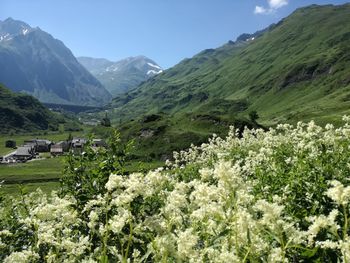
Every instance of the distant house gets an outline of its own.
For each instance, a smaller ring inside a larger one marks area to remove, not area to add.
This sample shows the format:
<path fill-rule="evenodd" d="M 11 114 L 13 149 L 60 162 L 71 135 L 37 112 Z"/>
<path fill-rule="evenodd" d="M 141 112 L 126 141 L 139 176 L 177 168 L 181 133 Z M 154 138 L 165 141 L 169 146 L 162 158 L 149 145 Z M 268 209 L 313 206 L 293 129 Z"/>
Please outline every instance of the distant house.
<path fill-rule="evenodd" d="M 22 146 L 18 148 L 13 156 L 15 159 L 24 161 L 32 159 L 35 155 L 35 151 L 33 146 Z"/>
<path fill-rule="evenodd" d="M 84 138 L 73 138 L 71 145 L 73 149 L 74 153 L 82 153 L 85 143 L 86 145 L 87 140 Z"/>
<path fill-rule="evenodd" d="M 24 142 L 24 146 L 34 146 L 36 152 L 50 152 L 50 148 L 53 143 L 51 141 L 43 139 L 31 139 L 33 140 L 28 140 Z"/>
<path fill-rule="evenodd" d="M 55 144 L 51 146 L 50 151 L 51 155 L 54 156 L 62 155 L 64 154 L 63 147 L 64 146 L 57 144 Z"/>
<path fill-rule="evenodd" d="M 31 140 L 28 140 L 24 141 L 23 147 L 24 146 L 29 146 L 34 147 L 35 152 L 37 148 L 37 143 L 35 139 Z"/>
<path fill-rule="evenodd" d="M 68 141 L 61 141 L 56 144 L 58 144 L 62 146 L 64 152 L 68 152 L 70 146 L 70 142 Z"/>
<path fill-rule="evenodd" d="M 94 151 L 96 151 L 101 148 L 104 147 L 104 149 L 107 145 L 105 141 L 101 139 L 93 139 L 92 142 L 91 146 Z"/>
<path fill-rule="evenodd" d="M 93 147 L 105 147 L 107 146 L 106 142 L 102 139 L 93 139 L 92 144 Z"/>
<path fill-rule="evenodd" d="M 50 152 L 50 148 L 53 144 L 52 142 L 48 140 L 39 139 L 35 141 L 37 142 L 37 147 L 36 151 L 39 152 Z"/>
<path fill-rule="evenodd" d="M 66 141 L 61 141 L 55 144 L 51 145 L 50 151 L 51 155 L 55 156 L 64 154 L 65 151 L 66 153 L 69 149 L 69 143 Z"/>
<path fill-rule="evenodd" d="M 72 141 L 72 147 L 76 148 L 78 147 L 82 147 L 85 143 L 86 145 L 87 140 L 84 138 L 73 138 Z"/>

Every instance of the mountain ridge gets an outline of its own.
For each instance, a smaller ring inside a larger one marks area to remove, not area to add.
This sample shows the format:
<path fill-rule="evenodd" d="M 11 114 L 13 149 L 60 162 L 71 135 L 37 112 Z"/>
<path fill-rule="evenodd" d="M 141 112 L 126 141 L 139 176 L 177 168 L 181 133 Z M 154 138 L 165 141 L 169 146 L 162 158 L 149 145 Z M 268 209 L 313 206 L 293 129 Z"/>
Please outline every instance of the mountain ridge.
<path fill-rule="evenodd" d="M 21 91 L 33 95 L 43 102 L 67 104 L 90 105 L 100 105 L 105 103 L 112 99 L 110 95 L 98 81 L 83 67 L 78 62 L 70 50 L 59 40 L 37 27 L 33 28 L 23 22 L 9 18 L 0 23 L 0 65 L 3 70 L 0 73 L 0 81 L 14 91 Z"/>
<path fill-rule="evenodd" d="M 222 115 L 227 115 L 230 109 L 235 116 L 248 116 L 249 111 L 256 110 L 260 113 L 261 120 L 269 124 L 302 119 L 309 120 L 313 118 L 324 120 L 332 120 L 334 114 L 343 114 L 348 113 L 348 102 L 341 97 L 347 96 L 349 84 L 346 80 L 350 78 L 348 69 L 350 65 L 349 53 L 350 41 L 350 3 L 339 6 L 311 6 L 298 9 L 289 16 L 278 23 L 271 26 L 258 37 L 249 41 L 238 38 L 236 42 L 231 41 L 219 48 L 204 50 L 190 59 L 185 59 L 175 66 L 147 81 L 135 89 L 114 99 L 111 105 L 111 112 L 123 121 L 127 121 L 146 114 L 154 114 L 161 112 L 172 114 L 191 112 L 210 112 Z"/>
<path fill-rule="evenodd" d="M 77 57 L 78 61 L 98 79 L 113 96 L 124 93 L 137 86 L 144 81 L 163 72 L 163 70 L 157 63 L 145 56 L 139 55 L 140 56 L 130 57 L 114 62 L 103 58 L 81 57 Z"/>

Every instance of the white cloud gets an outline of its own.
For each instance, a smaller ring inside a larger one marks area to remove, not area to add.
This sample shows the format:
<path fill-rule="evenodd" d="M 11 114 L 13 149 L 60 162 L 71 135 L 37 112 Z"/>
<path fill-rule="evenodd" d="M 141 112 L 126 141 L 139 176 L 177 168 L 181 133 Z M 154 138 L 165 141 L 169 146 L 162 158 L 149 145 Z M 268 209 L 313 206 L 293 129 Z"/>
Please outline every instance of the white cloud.
<path fill-rule="evenodd" d="M 256 14 L 270 14 L 274 12 L 278 9 L 286 5 L 288 5 L 288 1 L 290 0 L 267 0 L 268 4 L 268 8 L 262 7 L 264 6 L 256 6 L 254 12 Z"/>
<path fill-rule="evenodd" d="M 256 6 L 254 12 L 256 14 L 263 14 L 267 13 L 268 10 L 265 8 L 261 6 Z"/>
<path fill-rule="evenodd" d="M 288 5 L 288 0 L 268 0 L 268 5 L 269 3 L 270 8 L 275 9 L 281 8 L 282 7 L 286 5 Z"/>

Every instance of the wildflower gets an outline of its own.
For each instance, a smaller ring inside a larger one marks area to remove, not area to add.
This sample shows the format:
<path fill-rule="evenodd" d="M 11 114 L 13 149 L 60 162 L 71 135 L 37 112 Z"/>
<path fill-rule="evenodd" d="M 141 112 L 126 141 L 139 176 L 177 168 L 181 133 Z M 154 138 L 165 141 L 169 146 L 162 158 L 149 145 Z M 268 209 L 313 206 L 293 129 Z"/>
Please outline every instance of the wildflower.
<path fill-rule="evenodd" d="M 131 214 L 129 210 L 122 208 L 121 207 L 118 211 L 118 215 L 114 215 L 112 219 L 109 220 L 109 226 L 112 231 L 117 234 L 121 232 L 126 223 L 131 219 Z"/>
<path fill-rule="evenodd" d="M 334 180 L 330 183 L 333 187 L 327 190 L 326 195 L 339 205 L 343 205 L 344 206 L 348 204 L 350 199 L 350 186 L 345 187 L 338 181 Z"/>
<path fill-rule="evenodd" d="M 94 225 L 95 227 L 97 221 L 98 221 L 99 216 L 98 215 L 95 211 L 91 211 L 89 215 L 89 219 L 88 226 L 90 229 L 94 228 Z"/>
<path fill-rule="evenodd" d="M 283 262 L 283 263 L 288 261 L 285 260 L 284 253 L 281 248 L 273 248 L 270 253 L 268 257 L 268 262 L 274 263 Z"/>
<path fill-rule="evenodd" d="M 184 259 L 188 257 L 192 254 L 193 254 L 193 250 L 194 246 L 196 246 L 198 241 L 198 237 L 197 236 L 193 234 L 193 230 L 190 228 L 189 228 L 185 230 L 185 231 L 178 234 L 177 245 L 178 249 L 177 250 L 178 255 L 182 258 Z"/>
<path fill-rule="evenodd" d="M 123 179 L 121 175 L 111 174 L 109 177 L 109 179 L 105 186 L 106 189 L 110 192 L 116 189 L 122 185 Z"/>
<path fill-rule="evenodd" d="M 323 215 L 310 217 L 309 219 L 312 223 L 306 233 L 306 235 L 308 238 L 308 243 L 312 243 L 314 239 L 321 229 L 330 228 L 331 232 L 336 233 L 337 231 L 340 227 L 336 222 L 336 218 L 338 215 L 338 210 L 332 210 L 328 217 L 327 217 Z"/>
<path fill-rule="evenodd" d="M 5 258 L 4 263 L 25 263 L 30 262 L 36 259 L 38 260 L 39 259 L 39 255 L 30 251 L 26 250 L 19 252 L 14 252 L 7 257 Z"/>

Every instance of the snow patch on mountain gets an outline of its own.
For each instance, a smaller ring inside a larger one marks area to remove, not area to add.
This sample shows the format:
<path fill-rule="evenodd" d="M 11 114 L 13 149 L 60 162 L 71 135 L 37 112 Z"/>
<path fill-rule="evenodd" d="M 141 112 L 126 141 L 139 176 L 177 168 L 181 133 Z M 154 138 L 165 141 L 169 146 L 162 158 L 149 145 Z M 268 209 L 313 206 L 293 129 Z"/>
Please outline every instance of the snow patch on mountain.
<path fill-rule="evenodd" d="M 155 75 L 159 74 L 163 72 L 163 70 L 156 71 L 154 70 L 148 70 L 147 73 L 147 75 Z"/>
<path fill-rule="evenodd" d="M 105 71 L 110 72 L 111 72 L 114 71 L 112 72 L 118 71 L 119 68 L 116 66 L 111 66 L 107 67 Z"/>
<path fill-rule="evenodd" d="M 147 64 L 152 67 L 155 68 L 156 68 L 160 70 L 162 70 L 161 67 L 160 67 L 157 65 L 151 64 L 153 63 L 148 62 Z"/>
<path fill-rule="evenodd" d="M 7 34 L 0 36 L 0 42 L 3 41 L 7 41 L 12 39 L 11 35 L 9 33 L 5 33 Z"/>

